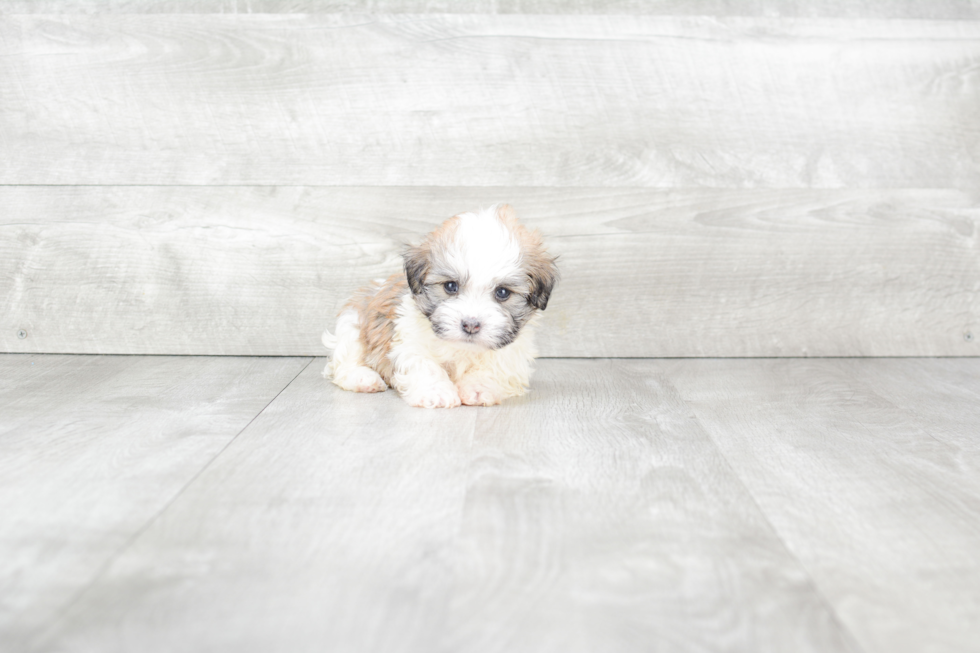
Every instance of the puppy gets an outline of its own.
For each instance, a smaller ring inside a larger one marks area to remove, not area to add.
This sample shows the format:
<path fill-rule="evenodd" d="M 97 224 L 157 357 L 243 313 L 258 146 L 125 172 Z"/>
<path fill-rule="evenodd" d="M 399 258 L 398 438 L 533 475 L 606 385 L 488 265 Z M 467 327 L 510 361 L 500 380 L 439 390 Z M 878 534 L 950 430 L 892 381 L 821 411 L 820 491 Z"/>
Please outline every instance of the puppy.
<path fill-rule="evenodd" d="M 358 291 L 340 312 L 334 335 L 325 330 L 322 342 L 334 353 L 323 374 L 341 388 L 357 392 L 380 392 L 391 386 L 412 406 L 431 408 L 499 404 L 503 399 L 527 392 L 536 351 L 533 344 L 533 329 L 537 311 L 544 311 L 559 275 L 554 258 L 547 254 L 539 234 L 520 225 L 510 205 L 497 205 L 481 212 L 461 214 L 451 218 L 404 254 L 404 272 Z"/>

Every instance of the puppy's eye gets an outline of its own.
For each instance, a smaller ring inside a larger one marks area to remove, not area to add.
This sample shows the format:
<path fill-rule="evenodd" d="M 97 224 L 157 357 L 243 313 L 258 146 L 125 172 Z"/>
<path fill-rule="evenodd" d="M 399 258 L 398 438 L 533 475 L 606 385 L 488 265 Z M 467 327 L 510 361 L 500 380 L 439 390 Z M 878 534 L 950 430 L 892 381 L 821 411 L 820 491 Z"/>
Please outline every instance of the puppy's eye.
<path fill-rule="evenodd" d="M 444 288 L 447 294 L 452 295 L 458 293 L 458 286 L 457 282 L 453 281 L 448 282 L 444 283 Z"/>
<path fill-rule="evenodd" d="M 496 289 L 495 294 L 496 299 L 500 301 L 505 301 L 511 295 L 511 291 L 506 288 L 500 287 Z"/>

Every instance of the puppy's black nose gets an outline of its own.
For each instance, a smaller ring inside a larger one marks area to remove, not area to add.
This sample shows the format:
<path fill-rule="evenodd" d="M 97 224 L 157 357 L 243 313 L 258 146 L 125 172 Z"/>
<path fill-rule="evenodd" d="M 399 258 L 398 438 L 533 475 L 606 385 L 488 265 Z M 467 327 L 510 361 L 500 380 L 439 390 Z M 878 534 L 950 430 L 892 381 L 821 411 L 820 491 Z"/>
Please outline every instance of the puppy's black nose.
<path fill-rule="evenodd" d="M 462 322 L 462 327 L 465 332 L 469 334 L 474 334 L 479 331 L 481 326 L 479 322 L 473 319 L 463 319 Z"/>

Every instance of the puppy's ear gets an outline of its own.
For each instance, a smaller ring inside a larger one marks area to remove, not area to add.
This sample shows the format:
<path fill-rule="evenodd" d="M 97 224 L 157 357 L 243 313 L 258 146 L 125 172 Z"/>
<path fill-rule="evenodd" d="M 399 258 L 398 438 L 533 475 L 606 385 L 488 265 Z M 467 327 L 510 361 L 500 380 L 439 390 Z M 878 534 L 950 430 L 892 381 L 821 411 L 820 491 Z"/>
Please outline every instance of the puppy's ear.
<path fill-rule="evenodd" d="M 410 247 L 403 255 L 405 272 L 408 283 L 413 295 L 419 295 L 424 289 L 424 285 L 425 279 L 429 270 L 429 264 L 428 251 L 420 246 L 418 247 Z"/>
<path fill-rule="evenodd" d="M 517 222 L 516 212 L 512 206 L 508 204 L 501 204 L 496 207 L 498 219 L 506 225 L 512 228 Z"/>
<path fill-rule="evenodd" d="M 534 262 L 528 267 L 528 272 L 531 282 L 531 289 L 527 300 L 533 307 L 542 311 L 546 309 L 552 291 L 559 280 L 560 275 L 556 265 L 556 259 L 546 257 Z"/>

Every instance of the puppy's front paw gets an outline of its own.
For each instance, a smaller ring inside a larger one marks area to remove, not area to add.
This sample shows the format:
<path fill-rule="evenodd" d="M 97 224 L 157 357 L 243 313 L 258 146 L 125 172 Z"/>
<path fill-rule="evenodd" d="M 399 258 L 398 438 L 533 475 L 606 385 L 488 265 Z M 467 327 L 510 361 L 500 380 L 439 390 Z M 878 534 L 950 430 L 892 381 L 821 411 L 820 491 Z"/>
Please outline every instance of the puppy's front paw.
<path fill-rule="evenodd" d="M 334 382 L 343 389 L 355 392 L 366 393 L 382 392 L 387 389 L 387 385 L 380 375 L 373 369 L 363 366 L 359 366 L 339 374 L 335 373 L 333 376 Z"/>
<path fill-rule="evenodd" d="M 412 406 L 428 408 L 452 408 L 460 405 L 460 398 L 455 387 L 449 382 L 434 384 L 426 388 L 421 388 L 410 395 L 407 395 L 403 398 Z"/>
<path fill-rule="evenodd" d="M 496 394 L 484 386 L 477 384 L 463 384 L 457 387 L 461 402 L 466 405 L 473 406 L 490 406 L 500 404 L 501 400 Z"/>

